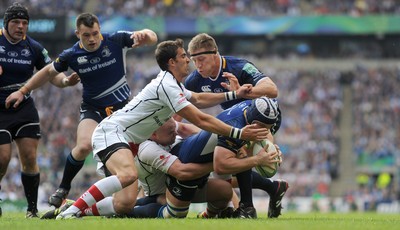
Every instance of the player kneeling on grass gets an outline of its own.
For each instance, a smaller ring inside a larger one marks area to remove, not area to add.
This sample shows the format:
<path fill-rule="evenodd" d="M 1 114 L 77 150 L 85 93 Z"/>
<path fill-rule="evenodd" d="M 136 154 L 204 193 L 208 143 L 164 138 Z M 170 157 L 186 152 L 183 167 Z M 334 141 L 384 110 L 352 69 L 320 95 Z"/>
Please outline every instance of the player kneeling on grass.
<path fill-rule="evenodd" d="M 118 202 L 113 197 L 109 197 L 87 209 L 82 212 L 80 216 L 97 216 L 101 215 L 108 216 L 115 215 L 136 218 L 168 218 L 173 217 L 182 218 L 186 217 L 191 202 L 208 202 L 208 209 L 218 212 L 225 209 L 232 196 L 232 188 L 229 182 L 218 179 L 213 179 L 207 180 L 208 174 L 213 170 L 213 166 L 212 162 L 200 164 L 198 163 L 188 163 L 184 164 L 175 156 L 169 153 L 172 147 L 182 141 L 181 137 L 176 139 L 178 132 L 183 138 L 200 130 L 193 125 L 176 122 L 171 118 L 152 134 L 148 140 L 140 144 L 138 149 L 135 150 L 136 145 L 131 145 L 133 153 L 137 153 L 135 157 L 135 163 L 138 169 L 138 180 L 140 185 L 144 190 L 146 197 L 139 199 L 133 209 L 128 206 L 124 207 L 125 212 L 116 212 L 112 207 L 114 202 Z M 166 197 L 166 180 L 171 181 L 192 181 L 193 186 L 186 191 L 182 190 L 182 197 L 178 199 L 174 197 L 168 192 Z M 58 209 L 49 211 L 43 215 L 43 219 L 54 219 L 61 212 L 67 209 L 74 202 L 68 201 Z M 132 186 L 125 188 L 126 192 L 130 192 L 130 199 L 137 197 L 137 189 L 136 184 Z M 119 206 L 119 210 L 123 209 Z"/>

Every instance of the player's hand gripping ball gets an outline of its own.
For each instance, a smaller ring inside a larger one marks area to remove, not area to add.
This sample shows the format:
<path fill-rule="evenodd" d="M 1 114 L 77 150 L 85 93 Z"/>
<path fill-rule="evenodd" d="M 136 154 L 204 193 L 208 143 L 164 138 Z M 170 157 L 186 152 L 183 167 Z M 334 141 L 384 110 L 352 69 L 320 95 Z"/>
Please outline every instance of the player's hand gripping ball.
<path fill-rule="evenodd" d="M 274 163 L 272 163 L 266 166 L 256 166 L 255 168 L 258 173 L 262 176 L 268 178 L 270 178 L 274 176 L 277 172 L 280 165 L 279 161 Z M 272 152 L 276 152 L 278 150 L 274 147 L 276 146 L 269 140 L 268 139 L 258 142 L 256 142 L 253 147 L 253 155 L 257 155 L 260 151 L 262 149 L 267 145 L 268 145 L 268 149 L 265 151 L 268 153 Z M 274 159 L 278 160 L 280 157 L 278 156 Z"/>

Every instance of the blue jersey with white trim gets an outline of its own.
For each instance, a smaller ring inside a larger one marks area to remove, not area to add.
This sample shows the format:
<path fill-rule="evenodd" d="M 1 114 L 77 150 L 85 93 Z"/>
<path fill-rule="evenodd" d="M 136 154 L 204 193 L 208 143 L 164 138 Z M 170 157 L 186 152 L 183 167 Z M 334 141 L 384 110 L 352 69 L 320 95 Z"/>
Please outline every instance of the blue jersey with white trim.
<path fill-rule="evenodd" d="M 16 91 L 28 81 L 32 76 L 35 68 L 39 70 L 51 62 L 46 49 L 39 43 L 28 36 L 25 37 L 16 44 L 10 43 L 5 36 L 3 30 L 0 30 L 0 102 L 1 109 L 3 106 L 4 108 L 5 100 L 12 92 Z M 27 94 L 26 98 L 30 96 Z"/>
<path fill-rule="evenodd" d="M 254 64 L 244 59 L 234 57 L 230 56 L 221 56 L 221 68 L 218 77 L 214 79 L 212 78 L 204 78 L 199 74 L 197 70 L 193 71 L 186 79 L 184 83 L 185 87 L 189 90 L 196 92 L 211 92 L 216 93 L 227 92 L 230 91 L 221 86 L 221 82 L 230 83 L 226 78 L 222 77 L 223 72 L 229 72 L 236 76 L 240 85 L 247 84 L 252 84 L 254 87 L 257 83 L 257 82 L 266 77 L 265 75 L 254 66 Z M 243 101 L 246 99 L 235 99 L 237 100 L 228 101 L 221 103 L 222 109 L 226 109 L 241 101 Z"/>
<path fill-rule="evenodd" d="M 102 39 L 100 47 L 96 51 L 90 52 L 84 49 L 79 41 L 72 47 L 62 52 L 54 63 L 54 68 L 59 72 L 64 72 L 70 68 L 78 74 L 81 80 L 83 87 L 83 101 L 95 107 L 107 107 L 127 100 L 131 94 L 131 92 L 126 80 L 126 70 L 125 55 L 127 50 L 133 45 L 133 41 L 130 37 L 132 33 L 124 31 L 119 31 L 111 35 L 107 34 L 102 34 Z"/>
<path fill-rule="evenodd" d="M 249 142 L 242 140 L 228 137 L 224 136 L 218 136 L 209 132 L 203 130 L 197 134 L 191 136 L 186 139 L 172 148 L 171 153 L 177 156 L 184 163 L 204 163 L 213 161 L 213 153 L 216 146 L 221 146 L 230 150 L 236 153 L 243 146 Z M 247 125 L 244 113 L 245 114 L 244 110 L 251 104 L 251 100 L 247 100 L 237 104 L 230 108 L 220 113 L 217 118 L 226 123 L 234 127 L 238 128 L 242 128 Z"/>

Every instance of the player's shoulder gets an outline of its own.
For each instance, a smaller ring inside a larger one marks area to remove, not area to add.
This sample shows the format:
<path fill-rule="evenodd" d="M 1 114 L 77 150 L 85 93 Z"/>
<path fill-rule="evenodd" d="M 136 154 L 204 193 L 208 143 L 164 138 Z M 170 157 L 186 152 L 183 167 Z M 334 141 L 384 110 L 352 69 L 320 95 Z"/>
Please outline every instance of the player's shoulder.
<path fill-rule="evenodd" d="M 154 158 L 154 156 L 156 152 L 156 150 L 162 150 L 162 147 L 155 142 L 151 140 L 146 140 L 139 145 L 138 153 L 138 157 L 142 160 Z"/>
<path fill-rule="evenodd" d="M 242 66 L 249 62 L 248 60 L 240 57 L 232 56 L 224 56 L 225 59 L 228 65 L 237 66 Z"/>
<path fill-rule="evenodd" d="M 44 46 L 40 43 L 31 37 L 27 35 L 25 38 L 24 42 L 33 49 L 36 50 L 43 50 L 44 48 Z"/>

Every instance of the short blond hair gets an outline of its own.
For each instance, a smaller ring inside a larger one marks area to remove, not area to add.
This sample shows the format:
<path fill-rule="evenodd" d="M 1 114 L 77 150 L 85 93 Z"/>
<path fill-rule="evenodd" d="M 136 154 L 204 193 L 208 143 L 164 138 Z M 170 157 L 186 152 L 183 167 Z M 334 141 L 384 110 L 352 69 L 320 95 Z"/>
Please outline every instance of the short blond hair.
<path fill-rule="evenodd" d="M 214 51 L 212 50 L 218 51 L 218 47 L 213 37 L 205 33 L 201 33 L 192 38 L 188 45 L 188 51 L 190 55 L 191 55 L 198 50 L 203 48 L 210 51 Z"/>

